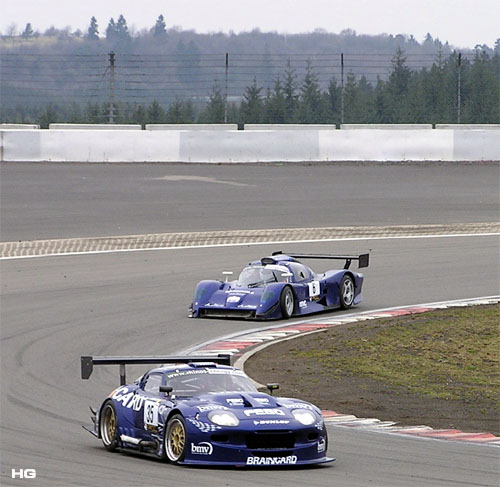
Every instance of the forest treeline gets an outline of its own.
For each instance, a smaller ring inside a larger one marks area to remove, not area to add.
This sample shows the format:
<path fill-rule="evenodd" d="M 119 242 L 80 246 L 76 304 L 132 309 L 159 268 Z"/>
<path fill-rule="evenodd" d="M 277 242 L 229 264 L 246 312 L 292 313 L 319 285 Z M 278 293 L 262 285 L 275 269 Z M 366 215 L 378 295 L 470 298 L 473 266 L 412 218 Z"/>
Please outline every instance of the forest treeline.
<path fill-rule="evenodd" d="M 29 23 L 21 33 L 13 29 L 0 39 L 0 122 L 37 123 L 44 127 L 53 122 L 92 123 L 171 123 L 367 123 L 500 123 L 500 38 L 492 48 L 484 45 L 460 52 L 428 34 L 421 43 L 411 36 L 397 35 L 366 36 L 350 30 L 335 34 L 318 31 L 308 34 L 289 35 L 259 32 L 201 34 L 167 27 L 165 18 L 160 15 L 151 28 L 132 33 L 122 15 L 115 21 L 111 18 L 104 30 L 93 17 L 86 32 L 52 29 L 40 34 Z"/>
<path fill-rule="evenodd" d="M 294 68 L 288 66 L 281 75 L 277 76 L 272 87 L 265 90 L 255 79 L 243 91 L 241 103 L 227 102 L 222 85 L 215 83 L 204 105 L 194 103 L 189 99 L 178 99 L 165 107 L 155 100 L 148 104 L 118 102 L 113 104 L 113 122 L 137 124 L 172 123 L 286 123 L 317 124 L 374 123 L 500 123 L 500 58 L 497 54 L 491 57 L 484 52 L 477 52 L 472 61 L 459 59 L 457 54 L 451 54 L 446 59 L 441 57 L 428 69 L 412 70 L 408 68 L 404 52 L 398 49 L 392 60 L 392 69 L 386 81 L 379 79 L 375 86 L 367 82 L 364 76 L 358 78 L 351 73 L 347 73 L 343 88 L 336 77 L 332 77 L 326 89 L 322 90 L 312 63 L 307 63 L 304 77 L 299 79 Z M 89 103 L 83 106 L 75 102 L 69 105 L 50 104 L 42 108 L 35 114 L 29 111 L 21 113 L 17 110 L 14 118 L 2 116 L 3 120 L 20 123 L 37 122 L 44 128 L 55 122 L 80 123 L 106 123 L 110 121 L 110 103 Z"/>

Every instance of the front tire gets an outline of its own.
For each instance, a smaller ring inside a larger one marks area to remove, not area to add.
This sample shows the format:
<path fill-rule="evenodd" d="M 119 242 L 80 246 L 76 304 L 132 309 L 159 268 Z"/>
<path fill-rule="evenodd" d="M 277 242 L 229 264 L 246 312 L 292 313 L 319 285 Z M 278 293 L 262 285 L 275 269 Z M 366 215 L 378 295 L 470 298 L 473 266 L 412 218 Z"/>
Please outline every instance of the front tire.
<path fill-rule="evenodd" d="M 100 414 L 99 429 L 101 439 L 106 450 L 113 452 L 116 451 L 118 444 L 118 423 L 115 408 L 113 402 L 109 400 L 103 406 Z"/>
<path fill-rule="evenodd" d="M 169 419 L 166 426 L 164 444 L 165 456 L 171 463 L 176 464 L 182 461 L 186 455 L 187 437 L 186 425 L 184 419 L 181 415 L 177 414 Z"/>
<path fill-rule="evenodd" d="M 282 316 L 284 319 L 288 319 L 293 315 L 295 307 L 295 298 L 292 290 L 289 286 L 283 287 L 280 297 L 280 307 Z"/>
<path fill-rule="evenodd" d="M 355 289 L 354 282 L 351 276 L 346 274 L 342 278 L 340 286 L 340 305 L 342 309 L 349 309 L 353 305 L 355 294 Z"/>

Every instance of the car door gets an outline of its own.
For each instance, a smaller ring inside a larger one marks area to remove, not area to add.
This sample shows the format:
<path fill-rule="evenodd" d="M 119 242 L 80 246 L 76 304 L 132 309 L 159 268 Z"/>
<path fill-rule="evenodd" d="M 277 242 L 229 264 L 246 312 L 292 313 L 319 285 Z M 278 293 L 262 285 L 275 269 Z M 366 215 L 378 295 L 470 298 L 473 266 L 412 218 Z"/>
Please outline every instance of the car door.
<path fill-rule="evenodd" d="M 163 383 L 163 374 L 159 372 L 149 372 L 143 379 L 140 386 L 135 393 L 139 395 L 136 401 L 138 407 L 134 408 L 135 414 L 134 421 L 134 425 L 138 432 L 142 432 L 141 437 L 145 439 L 149 438 L 152 433 L 158 433 L 159 413 L 159 408 L 163 398 L 163 394 L 158 390 Z"/>

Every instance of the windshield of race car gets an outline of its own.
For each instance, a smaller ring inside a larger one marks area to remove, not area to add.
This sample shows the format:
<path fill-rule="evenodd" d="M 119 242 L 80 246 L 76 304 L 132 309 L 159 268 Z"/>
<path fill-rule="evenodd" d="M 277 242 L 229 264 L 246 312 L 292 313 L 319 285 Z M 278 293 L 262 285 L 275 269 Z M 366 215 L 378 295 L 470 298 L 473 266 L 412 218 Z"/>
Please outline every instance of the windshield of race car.
<path fill-rule="evenodd" d="M 182 370 L 166 374 L 166 381 L 167 385 L 173 388 L 172 394 L 176 396 L 190 397 L 202 394 L 239 391 L 242 392 L 256 392 L 257 390 L 249 379 L 242 371 L 229 369 L 200 369 L 196 370 Z"/>
<path fill-rule="evenodd" d="M 287 280 L 283 276 L 284 272 L 277 270 L 267 268 L 263 266 L 250 266 L 243 269 L 238 278 L 237 284 L 244 287 L 254 287 L 263 286 L 270 283 L 277 282 L 283 282 Z"/>

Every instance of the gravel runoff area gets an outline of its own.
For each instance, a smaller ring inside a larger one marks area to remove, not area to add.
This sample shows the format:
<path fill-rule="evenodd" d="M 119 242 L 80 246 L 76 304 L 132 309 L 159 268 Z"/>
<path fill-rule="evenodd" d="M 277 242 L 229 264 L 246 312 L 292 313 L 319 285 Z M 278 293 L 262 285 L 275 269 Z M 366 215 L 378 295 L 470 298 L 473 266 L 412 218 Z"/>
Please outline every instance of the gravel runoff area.
<path fill-rule="evenodd" d="M 298 397 L 313 402 L 323 409 L 364 417 L 371 417 L 398 422 L 403 425 L 426 425 L 436 428 L 456 428 L 466 431 L 484 431 L 500 435 L 500 307 L 493 305 L 443 309 L 420 314 L 347 324 L 275 344 L 253 355 L 245 364 L 246 373 L 259 382 L 280 382 L 280 396 Z"/>

